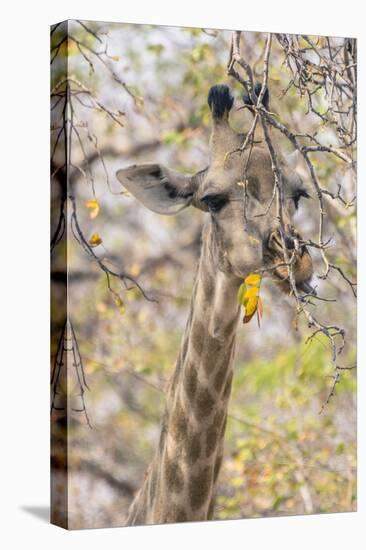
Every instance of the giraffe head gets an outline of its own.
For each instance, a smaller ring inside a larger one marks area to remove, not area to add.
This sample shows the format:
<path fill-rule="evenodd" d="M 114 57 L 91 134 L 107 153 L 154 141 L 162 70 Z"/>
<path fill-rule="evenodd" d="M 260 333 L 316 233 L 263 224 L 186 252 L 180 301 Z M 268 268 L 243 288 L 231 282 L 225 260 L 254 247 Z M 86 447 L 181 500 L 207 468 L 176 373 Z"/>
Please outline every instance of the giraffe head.
<path fill-rule="evenodd" d="M 276 147 L 276 154 L 283 176 L 282 210 L 286 233 L 281 235 L 276 202 L 273 197 L 274 181 L 270 155 L 265 141 L 255 138 L 254 143 L 243 152 L 237 150 L 242 146 L 245 136 L 234 131 L 229 124 L 229 116 L 234 100 L 228 87 L 221 85 L 210 88 L 208 101 L 212 116 L 212 131 L 210 141 L 210 162 L 208 167 L 194 175 L 185 175 L 158 164 L 141 164 L 122 169 L 117 172 L 117 177 L 124 187 L 143 204 L 154 212 L 169 215 L 174 214 L 191 205 L 207 213 L 212 235 L 211 247 L 218 271 L 233 275 L 242 280 L 249 273 L 278 265 L 269 271 L 284 291 L 289 291 L 288 272 L 284 262 L 283 242 L 290 256 L 294 253 L 293 271 L 296 284 L 300 291 L 314 292 L 309 283 L 313 273 L 312 260 L 306 248 L 301 242 L 301 237 L 294 225 L 293 219 L 301 198 L 309 196 L 303 183 L 290 162 L 285 160 Z M 268 90 L 263 97 L 263 104 L 268 107 Z M 250 103 L 249 97 L 244 97 L 244 103 Z M 260 87 L 255 89 L 258 96 Z"/>

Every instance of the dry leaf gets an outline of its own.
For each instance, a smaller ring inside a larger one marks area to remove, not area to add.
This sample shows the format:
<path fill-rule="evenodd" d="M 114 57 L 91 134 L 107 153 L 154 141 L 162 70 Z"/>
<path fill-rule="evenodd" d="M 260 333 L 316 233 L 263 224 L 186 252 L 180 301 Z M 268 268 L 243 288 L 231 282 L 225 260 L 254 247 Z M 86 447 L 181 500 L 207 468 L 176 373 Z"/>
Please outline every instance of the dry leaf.
<path fill-rule="evenodd" d="M 263 304 L 262 300 L 260 296 L 258 296 L 258 300 L 257 311 L 259 319 L 261 319 L 263 316 Z"/>
<path fill-rule="evenodd" d="M 260 329 L 260 322 L 263 316 L 263 304 L 261 299 L 259 295 L 258 297 L 257 312 L 257 316 L 258 326 Z"/>
<path fill-rule="evenodd" d="M 95 233 L 90 237 L 89 242 L 90 246 L 94 247 L 99 245 L 102 243 L 102 239 L 98 233 Z"/>

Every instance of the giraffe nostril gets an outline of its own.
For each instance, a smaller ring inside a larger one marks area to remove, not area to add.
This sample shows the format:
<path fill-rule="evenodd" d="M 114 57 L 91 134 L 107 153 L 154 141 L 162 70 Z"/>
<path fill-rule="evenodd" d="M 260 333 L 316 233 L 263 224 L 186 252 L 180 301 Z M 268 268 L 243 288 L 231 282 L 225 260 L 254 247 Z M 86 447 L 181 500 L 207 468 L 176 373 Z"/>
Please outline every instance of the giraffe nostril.
<path fill-rule="evenodd" d="M 286 236 L 285 239 L 285 244 L 287 249 L 290 250 L 294 249 L 295 244 L 294 243 L 294 238 L 290 236 Z"/>
<path fill-rule="evenodd" d="M 269 234 L 265 242 L 267 249 L 278 252 L 283 252 L 283 243 L 279 229 Z M 296 247 L 296 243 L 297 237 L 294 232 L 294 234 L 289 234 L 287 233 L 284 237 L 284 243 L 287 250 L 292 250 Z"/>
<path fill-rule="evenodd" d="M 267 238 L 265 242 L 265 246 L 268 251 L 276 253 L 281 252 L 282 248 L 281 238 L 277 230 L 268 234 Z"/>

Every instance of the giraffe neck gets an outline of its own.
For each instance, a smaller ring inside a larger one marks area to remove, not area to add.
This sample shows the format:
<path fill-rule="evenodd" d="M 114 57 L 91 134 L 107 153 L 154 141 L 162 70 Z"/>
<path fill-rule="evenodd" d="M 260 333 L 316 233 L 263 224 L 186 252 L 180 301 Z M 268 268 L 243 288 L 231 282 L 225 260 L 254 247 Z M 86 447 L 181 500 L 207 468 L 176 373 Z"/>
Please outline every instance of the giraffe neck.
<path fill-rule="evenodd" d="M 190 312 L 173 376 L 168 389 L 166 406 L 158 450 L 147 472 L 144 483 L 132 504 L 127 523 L 131 525 L 201 520 L 209 519 L 213 511 L 214 492 L 222 458 L 226 418 L 232 379 L 232 366 L 235 344 L 235 336 L 239 310 L 236 298 L 239 280 L 218 270 L 215 241 L 210 221 L 205 230 L 199 265 L 192 294 Z"/>

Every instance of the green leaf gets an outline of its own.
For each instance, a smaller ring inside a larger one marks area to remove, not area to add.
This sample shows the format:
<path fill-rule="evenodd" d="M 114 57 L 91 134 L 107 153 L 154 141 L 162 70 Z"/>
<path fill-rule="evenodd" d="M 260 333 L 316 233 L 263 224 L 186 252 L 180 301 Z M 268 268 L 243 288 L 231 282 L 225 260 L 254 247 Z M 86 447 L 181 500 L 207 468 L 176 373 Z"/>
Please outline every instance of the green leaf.
<path fill-rule="evenodd" d="M 161 54 L 164 50 L 165 49 L 163 45 L 158 43 L 156 44 L 151 44 L 147 46 L 147 50 L 157 55 L 158 56 L 162 55 Z"/>
<path fill-rule="evenodd" d="M 162 139 L 163 143 L 167 145 L 179 145 L 183 144 L 186 140 L 185 136 L 181 133 L 174 130 L 167 130 L 163 132 Z"/>
<path fill-rule="evenodd" d="M 244 305 L 244 297 L 247 289 L 246 288 L 246 284 L 244 283 L 242 283 L 239 288 L 238 291 L 237 296 L 237 300 L 240 305 Z"/>
<path fill-rule="evenodd" d="M 115 296 L 115 302 L 117 306 L 118 307 L 121 314 L 124 314 L 125 312 L 125 305 L 123 301 L 120 296 Z"/>

